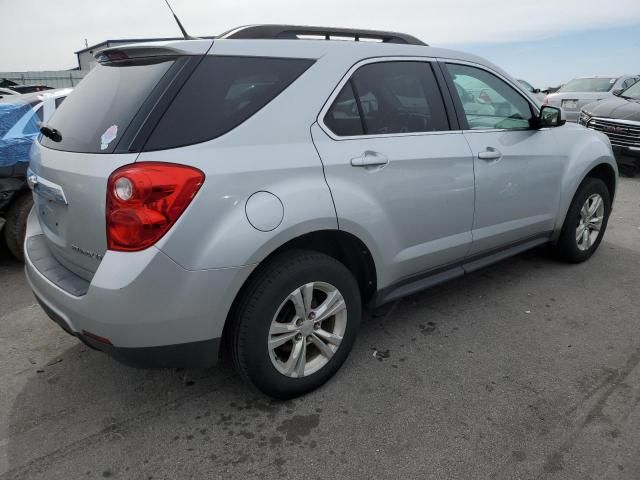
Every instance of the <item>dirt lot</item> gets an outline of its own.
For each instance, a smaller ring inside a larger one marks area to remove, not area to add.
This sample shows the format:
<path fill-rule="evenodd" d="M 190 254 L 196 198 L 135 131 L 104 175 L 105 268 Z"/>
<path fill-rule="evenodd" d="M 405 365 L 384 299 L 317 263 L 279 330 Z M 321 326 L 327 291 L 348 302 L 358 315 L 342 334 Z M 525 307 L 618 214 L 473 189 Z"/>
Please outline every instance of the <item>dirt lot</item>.
<path fill-rule="evenodd" d="M 618 198 L 604 243 L 591 261 L 574 267 L 559 263 L 533 251 L 432 290 L 402 300 L 368 314 L 354 351 L 337 377 L 315 393 L 288 403 L 273 402 L 246 389 L 226 365 L 207 370 L 138 370 L 124 367 L 66 335 L 46 317 L 31 295 L 19 265 L 0 252 L 0 479 L 37 479 L 116 478 L 151 479 L 204 478 L 244 479 L 261 478 L 483 479 L 502 478 L 640 479 L 640 179 L 622 179 Z"/>

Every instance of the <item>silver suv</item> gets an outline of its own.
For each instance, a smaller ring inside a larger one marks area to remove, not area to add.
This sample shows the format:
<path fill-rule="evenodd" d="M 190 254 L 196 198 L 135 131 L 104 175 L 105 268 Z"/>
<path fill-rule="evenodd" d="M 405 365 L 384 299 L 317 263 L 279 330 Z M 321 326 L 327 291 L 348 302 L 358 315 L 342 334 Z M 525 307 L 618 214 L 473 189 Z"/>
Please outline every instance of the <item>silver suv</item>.
<path fill-rule="evenodd" d="M 517 82 L 495 65 L 475 56 L 429 47 L 408 34 L 285 26 L 254 26 L 237 29 L 215 40 L 190 40 L 119 47 L 98 53 L 99 65 L 82 81 L 46 126 L 34 150 L 29 177 L 35 200 L 25 243 L 27 277 L 38 300 L 51 318 L 70 334 L 126 363 L 143 366 L 207 366 L 216 363 L 220 352 L 229 352 L 241 377 L 268 395 L 287 399 L 316 389 L 339 369 L 354 344 L 363 305 L 378 305 L 475 270 L 538 245 L 550 244 L 564 260 L 577 263 L 590 258 L 603 238 L 616 187 L 617 171 L 608 137 L 578 125 L 565 124 L 561 108 L 539 105 Z"/>

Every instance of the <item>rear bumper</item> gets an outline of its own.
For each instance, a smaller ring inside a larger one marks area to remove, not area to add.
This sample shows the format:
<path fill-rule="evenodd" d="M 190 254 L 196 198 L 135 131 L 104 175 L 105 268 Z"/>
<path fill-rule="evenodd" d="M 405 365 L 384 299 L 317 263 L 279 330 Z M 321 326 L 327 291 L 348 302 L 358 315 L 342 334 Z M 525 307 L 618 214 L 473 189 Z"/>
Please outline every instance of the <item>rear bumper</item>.
<path fill-rule="evenodd" d="M 566 121 L 575 123 L 578 122 L 580 111 L 572 111 L 564 110 L 565 116 Z"/>
<path fill-rule="evenodd" d="M 92 347 L 102 351 L 127 364 L 141 366 L 183 367 L 210 366 L 218 359 L 218 349 L 227 315 L 237 293 L 252 270 L 250 266 L 245 267 L 194 271 L 185 270 L 154 246 L 144 251 L 132 253 L 107 252 L 84 294 L 80 296 L 73 295 L 49 279 L 35 265 L 27 250 L 25 256 L 25 270 L 28 281 L 36 297 L 48 315 L 67 332 L 77 337 Z M 37 220 L 32 214 L 28 221 L 27 244 L 32 236 L 41 234 Z M 105 343 L 96 340 L 96 336 L 109 340 Z"/>
<path fill-rule="evenodd" d="M 35 294 L 36 299 L 50 318 L 69 334 L 76 337 L 92 349 L 102 351 L 123 364 L 140 368 L 162 368 L 173 367 L 194 368 L 214 365 L 218 359 L 220 344 L 220 338 L 202 341 L 151 347 L 129 348 L 118 347 L 101 342 L 85 334 L 71 330 L 65 320 L 48 307 L 48 305 Z"/>

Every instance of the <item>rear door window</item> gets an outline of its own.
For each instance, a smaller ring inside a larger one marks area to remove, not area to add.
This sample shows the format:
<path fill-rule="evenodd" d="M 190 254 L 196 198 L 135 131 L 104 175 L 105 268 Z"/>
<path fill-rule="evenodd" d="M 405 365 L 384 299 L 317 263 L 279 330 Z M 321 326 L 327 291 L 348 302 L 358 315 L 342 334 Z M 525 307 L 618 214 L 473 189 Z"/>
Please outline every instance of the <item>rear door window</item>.
<path fill-rule="evenodd" d="M 365 134 L 370 135 L 427 132 L 449 130 L 449 125 L 442 97 L 434 74 L 428 62 L 394 61 L 368 64 L 358 69 L 333 103 L 324 119 L 326 126 L 340 136 Z M 356 118 L 361 121 L 361 126 L 356 122 Z"/>
<path fill-rule="evenodd" d="M 135 115 L 154 88 L 175 62 L 165 59 L 143 64 L 98 65 L 81 81 L 56 112 L 48 126 L 59 131 L 62 137 L 61 142 L 55 142 L 45 137 L 41 137 L 41 143 L 49 148 L 74 152 L 93 153 L 111 153 Z"/>
<path fill-rule="evenodd" d="M 199 143 L 221 136 L 243 123 L 275 98 L 313 64 L 313 60 L 302 59 L 254 57 L 215 56 L 206 56 L 178 93 L 152 133 L 144 148 L 145 151 L 164 149 Z"/>

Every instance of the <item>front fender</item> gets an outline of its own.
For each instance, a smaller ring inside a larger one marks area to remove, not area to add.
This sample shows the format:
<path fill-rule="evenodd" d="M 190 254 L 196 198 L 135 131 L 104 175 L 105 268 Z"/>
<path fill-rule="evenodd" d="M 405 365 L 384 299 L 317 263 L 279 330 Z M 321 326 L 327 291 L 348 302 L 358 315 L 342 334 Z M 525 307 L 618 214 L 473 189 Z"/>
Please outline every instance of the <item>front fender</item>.
<path fill-rule="evenodd" d="M 566 163 L 561 184 L 561 194 L 557 217 L 552 240 L 556 241 L 559 236 L 570 205 L 579 187 L 592 170 L 601 165 L 607 165 L 613 170 L 617 184 L 618 170 L 614 155 L 608 137 L 602 133 L 576 125 L 568 124 L 557 129 L 554 133 L 560 152 L 566 152 Z"/>

